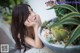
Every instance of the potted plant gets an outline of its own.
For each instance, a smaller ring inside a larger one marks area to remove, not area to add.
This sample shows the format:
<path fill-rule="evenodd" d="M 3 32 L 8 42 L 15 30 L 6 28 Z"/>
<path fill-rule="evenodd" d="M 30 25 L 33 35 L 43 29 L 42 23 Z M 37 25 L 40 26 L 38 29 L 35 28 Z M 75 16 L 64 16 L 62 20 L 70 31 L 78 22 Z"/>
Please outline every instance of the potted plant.
<path fill-rule="evenodd" d="M 42 41 L 44 44 L 45 45 L 50 48 L 57 53 L 72 53 L 70 52 L 75 53 L 80 53 L 80 13 L 77 9 L 72 6 L 68 4 L 63 4 L 59 5 L 54 5 L 50 8 L 47 10 L 53 9 L 54 8 L 57 15 L 57 18 L 53 19 L 54 20 L 47 21 L 43 23 L 42 28 L 41 26 L 39 33 L 41 34 L 39 36 Z"/>

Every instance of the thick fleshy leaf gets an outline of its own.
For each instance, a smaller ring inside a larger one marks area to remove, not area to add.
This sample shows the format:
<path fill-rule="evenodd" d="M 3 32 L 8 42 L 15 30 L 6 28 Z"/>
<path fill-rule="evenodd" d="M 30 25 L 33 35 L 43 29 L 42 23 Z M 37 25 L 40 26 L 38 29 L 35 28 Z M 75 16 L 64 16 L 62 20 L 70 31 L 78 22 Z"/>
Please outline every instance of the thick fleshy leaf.
<path fill-rule="evenodd" d="M 75 29 L 71 35 L 71 37 L 65 47 L 66 47 L 70 44 L 77 38 L 80 36 L 80 25 L 78 25 L 76 29 Z"/>
<path fill-rule="evenodd" d="M 75 17 L 80 17 L 80 13 L 78 12 L 72 12 L 70 13 L 69 13 L 65 15 L 61 18 L 61 20 L 74 17 L 77 18 Z"/>
<path fill-rule="evenodd" d="M 78 12 L 77 9 L 70 5 L 66 4 L 61 4 L 63 5 L 56 5 L 48 9 L 47 10 L 59 8 L 64 8 L 74 12 Z"/>
<path fill-rule="evenodd" d="M 80 24 L 80 20 L 79 20 L 75 18 L 68 18 L 70 19 L 66 19 L 59 22 L 59 24 L 70 24 L 79 25 Z"/>
<path fill-rule="evenodd" d="M 75 19 L 80 17 L 80 13 L 76 12 L 72 12 L 72 13 L 67 14 L 62 17 L 62 19 L 60 19 L 60 21 L 53 23 L 53 26 L 58 25 L 56 26 L 63 24 L 72 24 L 79 25 L 80 23 L 80 21 L 77 19 Z"/>

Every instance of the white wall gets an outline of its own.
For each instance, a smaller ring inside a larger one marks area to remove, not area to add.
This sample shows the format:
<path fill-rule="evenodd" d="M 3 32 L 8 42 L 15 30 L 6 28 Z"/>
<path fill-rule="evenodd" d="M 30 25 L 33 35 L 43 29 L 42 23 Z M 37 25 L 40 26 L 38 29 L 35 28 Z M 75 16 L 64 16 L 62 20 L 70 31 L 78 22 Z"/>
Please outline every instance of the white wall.
<path fill-rule="evenodd" d="M 44 20 L 49 20 L 55 18 L 56 16 L 54 9 L 50 10 L 46 10 L 46 9 L 50 8 L 46 6 L 45 3 L 46 2 L 49 0 L 28 0 L 28 2 L 36 13 L 40 15 L 42 22 L 46 21 Z"/>

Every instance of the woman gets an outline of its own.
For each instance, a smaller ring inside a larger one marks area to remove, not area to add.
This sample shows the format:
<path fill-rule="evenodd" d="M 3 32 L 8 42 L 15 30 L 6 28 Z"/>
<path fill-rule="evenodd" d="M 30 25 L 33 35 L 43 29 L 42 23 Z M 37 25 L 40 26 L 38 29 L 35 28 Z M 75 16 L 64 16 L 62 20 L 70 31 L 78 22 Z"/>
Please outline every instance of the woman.
<path fill-rule="evenodd" d="M 15 6 L 12 12 L 12 20 L 11 29 L 12 35 L 16 43 L 16 47 L 19 49 L 21 49 L 23 45 L 25 48 L 26 51 L 26 48 L 30 48 L 33 47 L 38 48 L 42 48 L 43 46 L 41 41 L 38 36 L 38 29 L 41 25 L 41 21 L 40 18 L 32 9 L 28 4 L 20 4 L 16 6 Z"/>

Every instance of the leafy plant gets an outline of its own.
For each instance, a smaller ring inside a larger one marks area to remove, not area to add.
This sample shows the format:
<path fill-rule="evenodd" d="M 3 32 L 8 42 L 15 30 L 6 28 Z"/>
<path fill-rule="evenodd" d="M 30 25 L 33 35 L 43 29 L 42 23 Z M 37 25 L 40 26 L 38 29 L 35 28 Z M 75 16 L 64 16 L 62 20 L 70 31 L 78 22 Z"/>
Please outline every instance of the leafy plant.
<path fill-rule="evenodd" d="M 70 37 L 65 47 L 72 43 L 73 42 L 75 42 L 73 41 L 80 37 L 80 14 L 78 10 L 72 6 L 68 4 L 60 4 L 62 5 L 58 5 L 52 6 L 52 7 L 47 10 L 49 10 L 54 8 L 56 11 L 57 7 L 59 10 L 61 8 L 69 11 L 70 12 L 66 13 L 62 16 L 57 16 L 59 21 L 54 22 L 52 25 L 53 28 L 53 26 L 57 26 L 64 25 L 62 26 L 66 25 L 68 25 L 64 27 L 68 27 L 67 28 L 69 31 L 70 32 L 71 31 L 70 35 L 69 33 Z M 73 26 L 77 26 L 72 29 L 71 27 L 72 30 L 69 30 L 70 29 L 68 28 Z M 61 12 L 60 10 L 59 12 Z M 69 25 L 71 26 L 68 26 Z M 79 42 L 80 42 L 80 41 L 79 40 Z M 77 43 L 77 45 L 78 45 L 78 44 Z"/>

